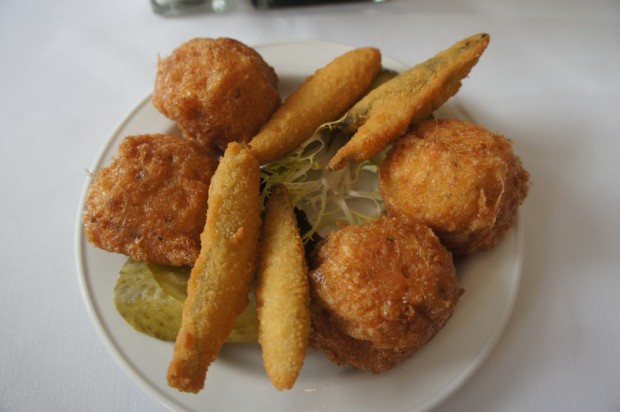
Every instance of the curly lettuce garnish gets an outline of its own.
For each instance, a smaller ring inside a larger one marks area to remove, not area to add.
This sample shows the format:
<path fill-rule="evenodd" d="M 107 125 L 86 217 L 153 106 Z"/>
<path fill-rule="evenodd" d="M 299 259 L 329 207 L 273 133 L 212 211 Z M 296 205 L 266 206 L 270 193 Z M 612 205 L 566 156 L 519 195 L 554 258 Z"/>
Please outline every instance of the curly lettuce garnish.
<path fill-rule="evenodd" d="M 337 141 L 328 145 L 320 133 L 317 133 L 288 156 L 265 165 L 261 170 L 262 194 L 262 202 L 267 197 L 274 186 L 282 183 L 288 188 L 294 206 L 305 213 L 310 224 L 310 228 L 302 233 L 302 238 L 306 243 L 317 234 L 324 236 L 330 231 L 343 225 L 358 224 L 374 220 L 384 212 L 383 202 L 377 188 L 377 175 L 380 156 L 360 163 L 352 163 L 340 170 L 331 171 L 326 168 L 326 164 L 337 147 Z"/>

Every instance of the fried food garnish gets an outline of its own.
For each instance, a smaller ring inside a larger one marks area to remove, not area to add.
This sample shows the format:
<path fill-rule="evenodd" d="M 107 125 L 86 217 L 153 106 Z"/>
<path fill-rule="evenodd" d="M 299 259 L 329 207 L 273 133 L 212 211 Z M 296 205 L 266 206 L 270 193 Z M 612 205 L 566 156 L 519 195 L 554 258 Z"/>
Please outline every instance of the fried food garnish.
<path fill-rule="evenodd" d="M 437 120 L 429 119 L 419 124 L 413 131 L 399 139 L 380 165 L 379 186 L 387 210 L 390 215 L 416 217 L 430 226 L 448 249 L 457 255 L 470 254 L 480 250 L 488 250 L 499 242 L 516 221 L 518 207 L 526 197 L 530 186 L 529 175 L 513 151 L 511 142 L 503 136 L 492 132 L 478 125 L 466 121 L 451 119 Z"/>
<path fill-rule="evenodd" d="M 434 337 L 451 316 L 463 290 L 459 287 L 451 254 L 442 245 L 428 226 L 409 218 L 381 217 L 376 221 L 359 226 L 353 225 L 331 232 L 313 253 L 310 262 L 311 305 L 313 328 L 310 345 L 325 352 L 329 359 L 340 365 L 348 365 L 375 373 L 385 372 L 409 357 Z"/>
<path fill-rule="evenodd" d="M 284 102 L 250 142 L 260 164 L 265 164 L 282 157 L 295 149 L 315 132 L 320 125 L 340 117 L 363 95 L 381 69 L 381 55 L 377 48 L 358 48 L 341 55 L 306 79 Z"/>
<path fill-rule="evenodd" d="M 163 134 L 128 136 L 119 144 L 118 151 L 110 165 L 97 172 L 87 195 L 83 220 L 86 237 L 94 245 L 102 249 L 131 256 L 135 260 L 153 262 L 175 266 L 192 265 L 198 256 L 200 248 L 200 237 L 205 221 L 209 183 L 218 163 L 217 157 L 212 151 L 193 141 Z"/>
<path fill-rule="evenodd" d="M 293 386 L 302 367 L 308 344 L 310 328 L 309 290 L 304 249 L 290 197 L 285 186 L 279 185 L 271 192 L 266 204 L 263 227 L 256 296 L 259 325 L 259 334 L 258 339 L 261 346 L 264 366 L 272 383 L 278 390 L 289 389 Z"/>
<path fill-rule="evenodd" d="M 235 318 L 242 312 L 248 302 L 248 294 L 256 267 L 260 220 L 259 187 L 259 166 L 251 151 L 238 143 L 234 142 L 229 144 L 212 179 L 210 187 L 206 222 L 201 237 L 202 246 L 199 257 L 192 269 L 188 286 L 188 295 L 183 308 L 181 328 L 175 342 L 173 358 L 168 370 L 168 384 L 182 391 L 195 393 L 203 388 L 207 370 L 217 355 L 232 329 Z"/>
<path fill-rule="evenodd" d="M 340 169 L 349 161 L 359 162 L 370 158 L 381 151 L 391 142 L 405 133 L 411 124 L 425 119 L 460 89 L 462 79 L 466 77 L 489 43 L 490 38 L 488 34 L 478 34 L 462 40 L 424 62 L 419 64 L 388 81 L 372 91 L 349 110 L 341 122 L 332 126 L 337 133 L 352 137 L 332 158 L 327 166 L 331 169 Z"/>
<path fill-rule="evenodd" d="M 248 142 L 279 105 L 281 100 L 277 87 L 278 78 L 275 72 L 254 49 L 236 40 L 225 38 L 196 38 L 184 43 L 173 51 L 171 55 L 160 60 L 152 100 L 155 107 L 164 115 L 177 123 L 184 136 L 218 148 L 223 151 L 230 141 Z"/>

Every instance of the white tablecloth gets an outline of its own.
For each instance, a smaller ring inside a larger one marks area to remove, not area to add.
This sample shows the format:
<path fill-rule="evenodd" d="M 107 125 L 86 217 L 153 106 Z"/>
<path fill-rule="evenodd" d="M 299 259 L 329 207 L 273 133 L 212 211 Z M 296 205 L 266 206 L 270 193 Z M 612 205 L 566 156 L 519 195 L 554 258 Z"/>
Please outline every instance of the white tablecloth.
<path fill-rule="evenodd" d="M 620 411 L 620 244 L 620 2 L 613 0 L 588 1 L 392 0 L 384 4 L 356 3 L 257 12 L 247 2 L 228 14 L 166 18 L 153 14 L 147 0 L 55 1 L 3 0 L 0 4 L 0 194 L 2 281 L 0 288 L 0 411 L 153 411 L 165 409 L 140 388 L 117 365 L 100 340 L 89 318 L 79 285 L 74 253 L 78 207 L 88 168 L 117 124 L 152 89 L 157 56 L 166 55 L 182 42 L 194 37 L 232 37 L 252 45 L 293 40 L 320 40 L 380 48 L 383 54 L 413 65 L 459 39 L 478 32 L 490 32 L 492 43 L 459 94 L 477 121 L 510 137 L 535 183 L 521 211 L 525 233 L 523 277 L 514 312 L 497 346 L 471 379 L 437 408 L 441 411 Z"/>

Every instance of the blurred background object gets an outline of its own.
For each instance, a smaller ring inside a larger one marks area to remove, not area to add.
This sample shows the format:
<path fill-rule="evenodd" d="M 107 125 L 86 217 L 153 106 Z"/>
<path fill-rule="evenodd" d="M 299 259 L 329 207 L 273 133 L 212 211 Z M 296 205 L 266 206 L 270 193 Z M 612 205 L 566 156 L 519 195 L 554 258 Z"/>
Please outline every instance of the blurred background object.
<path fill-rule="evenodd" d="M 246 0 L 150 0 L 153 11 L 158 14 L 168 16 L 173 16 L 200 13 L 224 13 L 233 10 L 238 3 Z M 389 0 L 251 0 L 252 5 L 257 9 L 267 10 L 266 9 L 300 6 L 320 5 L 340 3 L 351 3 L 366 2 L 381 3 Z"/>
<path fill-rule="evenodd" d="M 150 0 L 153 11 L 158 14 L 169 16 L 196 13 L 204 13 L 208 12 L 217 13 L 222 13 L 232 10 L 234 6 L 239 0 Z"/>
<path fill-rule="evenodd" d="M 336 3 L 347 3 L 364 1 L 378 3 L 385 2 L 388 0 L 252 0 L 252 4 L 259 9 L 266 9 L 284 7 L 314 5 Z"/>

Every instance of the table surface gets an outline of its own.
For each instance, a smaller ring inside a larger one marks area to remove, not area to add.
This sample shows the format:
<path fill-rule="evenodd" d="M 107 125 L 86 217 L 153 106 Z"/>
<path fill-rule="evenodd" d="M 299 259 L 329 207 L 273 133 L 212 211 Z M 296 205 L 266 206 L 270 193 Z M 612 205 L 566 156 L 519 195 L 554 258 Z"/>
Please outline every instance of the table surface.
<path fill-rule="evenodd" d="M 317 40 L 380 48 L 383 54 L 412 65 L 471 33 L 489 32 L 492 44 L 459 93 L 476 121 L 511 138 L 534 183 L 521 212 L 525 239 L 522 282 L 513 313 L 499 342 L 485 362 L 461 388 L 437 407 L 438 411 L 620 410 L 620 216 L 620 168 L 617 159 L 620 148 L 620 1 L 391 0 L 384 4 L 357 3 L 262 11 L 242 2 L 230 13 L 167 18 L 153 14 L 147 1 L 3 0 L 0 4 L 0 116 L 3 134 L 0 140 L 0 215 L 4 217 L 0 237 L 4 284 L 0 289 L 0 410 L 13 411 L 154 411 L 166 409 L 134 383 L 108 352 L 91 323 L 79 284 L 74 252 L 78 208 L 88 169 L 115 127 L 152 89 L 157 58 L 168 54 L 183 41 L 196 37 L 232 37 L 251 45 L 296 40 Z"/>

